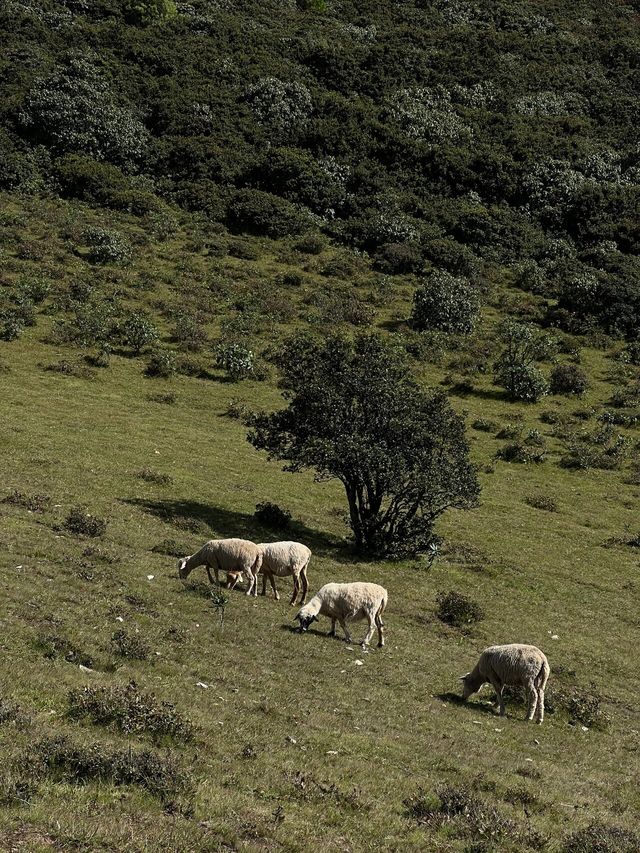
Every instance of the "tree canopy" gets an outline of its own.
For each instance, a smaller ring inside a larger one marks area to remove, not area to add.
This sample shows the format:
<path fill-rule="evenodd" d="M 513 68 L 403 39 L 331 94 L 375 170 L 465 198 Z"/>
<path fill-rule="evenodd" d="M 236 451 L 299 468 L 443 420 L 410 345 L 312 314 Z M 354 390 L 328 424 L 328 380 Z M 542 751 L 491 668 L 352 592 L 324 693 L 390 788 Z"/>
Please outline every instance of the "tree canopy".
<path fill-rule="evenodd" d="M 286 409 L 256 416 L 249 439 L 256 448 L 266 450 L 271 458 L 285 461 L 287 471 L 315 470 L 317 479 L 340 479 L 345 489 L 356 550 L 360 553 L 387 555 L 420 552 L 432 542 L 434 521 L 449 507 L 472 508 L 480 489 L 469 456 L 463 419 L 453 411 L 444 393 L 421 389 L 410 375 L 403 356 L 376 334 L 362 334 L 352 342 L 337 335 L 319 344 L 303 334 L 292 338 L 283 347 L 277 360 L 282 373 Z"/>

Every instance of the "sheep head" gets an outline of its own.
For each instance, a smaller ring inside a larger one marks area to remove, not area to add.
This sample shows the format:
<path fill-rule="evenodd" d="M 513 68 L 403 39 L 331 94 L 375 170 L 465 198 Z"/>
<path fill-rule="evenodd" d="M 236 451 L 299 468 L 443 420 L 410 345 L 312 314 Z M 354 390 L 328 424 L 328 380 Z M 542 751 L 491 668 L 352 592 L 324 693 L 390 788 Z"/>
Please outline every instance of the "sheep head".
<path fill-rule="evenodd" d="M 471 695 L 477 691 L 481 685 L 482 682 L 479 684 L 473 673 L 470 672 L 459 678 L 463 684 L 463 688 L 462 699 L 465 700 Z"/>
<path fill-rule="evenodd" d="M 178 565 L 177 563 L 179 577 L 183 580 L 187 577 L 190 572 L 187 568 L 187 564 L 190 557 L 187 556 L 178 560 Z"/>
<path fill-rule="evenodd" d="M 305 612 L 306 608 L 304 606 L 294 618 L 294 622 L 296 619 L 299 623 L 299 633 L 303 633 L 307 631 L 311 623 L 315 621 L 319 621 L 317 615 Z"/>

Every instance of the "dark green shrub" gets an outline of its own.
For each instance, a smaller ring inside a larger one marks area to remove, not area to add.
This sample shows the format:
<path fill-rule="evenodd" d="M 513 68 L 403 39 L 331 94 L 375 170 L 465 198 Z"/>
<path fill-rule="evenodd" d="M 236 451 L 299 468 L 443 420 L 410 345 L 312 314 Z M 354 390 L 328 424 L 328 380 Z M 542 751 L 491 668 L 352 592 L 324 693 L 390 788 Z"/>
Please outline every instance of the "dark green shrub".
<path fill-rule="evenodd" d="M 457 627 L 462 627 L 480 621 L 484 618 L 484 612 L 479 604 L 463 594 L 453 591 L 446 593 L 442 592 L 437 595 L 437 608 L 436 612 L 439 619 L 448 624 Z"/>
<path fill-rule="evenodd" d="M 76 785 L 94 781 L 101 781 L 115 785 L 137 785 L 164 802 L 178 794 L 191 794 L 192 786 L 187 775 L 170 753 L 162 754 L 148 750 L 114 749 L 100 742 L 78 744 L 65 736 L 43 739 L 28 749 L 25 755 L 25 763 L 37 778 L 46 777 Z"/>
<path fill-rule="evenodd" d="M 586 827 L 575 831 L 566 839 L 562 849 L 563 853 L 636 853 L 640 848 L 640 836 L 634 832 L 599 822 L 593 822 Z"/>
<path fill-rule="evenodd" d="M 148 400 L 166 405 L 173 405 L 176 403 L 177 397 L 175 393 L 170 392 L 168 393 L 151 394 L 147 396 Z"/>
<path fill-rule="evenodd" d="M 159 333 L 147 313 L 142 311 L 133 311 L 127 316 L 122 325 L 122 338 L 126 346 L 130 346 L 134 353 L 138 354 L 146 347 L 156 343 L 159 339 Z"/>
<path fill-rule="evenodd" d="M 494 365 L 494 383 L 506 389 L 510 399 L 526 402 L 535 402 L 548 392 L 548 385 L 542 374 L 534 365 L 535 360 L 541 357 L 547 344 L 547 339 L 537 335 L 531 326 L 508 320 L 503 323 L 500 329 L 500 337 L 506 346 Z"/>
<path fill-rule="evenodd" d="M 493 421 L 485 419 L 477 419 L 471 424 L 472 428 L 478 430 L 478 431 L 495 433 L 498 428 L 498 424 Z"/>
<path fill-rule="evenodd" d="M 61 658 L 70 663 L 77 665 L 82 665 L 88 668 L 94 668 L 94 661 L 93 657 L 82 650 L 74 643 L 64 636 L 52 633 L 48 633 L 39 636 L 36 641 L 36 646 L 42 652 L 43 656 L 50 660 L 54 660 Z"/>
<path fill-rule="evenodd" d="M 281 509 L 278 505 L 270 502 L 257 503 L 254 515 L 255 518 L 266 526 L 278 530 L 283 530 L 289 527 L 291 520 L 291 512 Z"/>
<path fill-rule="evenodd" d="M 218 367 L 225 370 L 230 380 L 236 382 L 250 378 L 254 375 L 255 369 L 255 362 L 253 352 L 241 344 L 231 343 L 220 343 L 216 348 L 216 363 Z"/>
<path fill-rule="evenodd" d="M 419 330 L 430 329 L 438 329 L 450 333 L 470 334 L 480 312 L 480 299 L 478 291 L 468 280 L 443 271 L 437 271 L 432 273 L 414 293 L 411 320 L 414 327 Z"/>
<path fill-rule="evenodd" d="M 244 260 L 257 260 L 261 254 L 259 246 L 255 243 L 241 238 L 234 238 L 229 240 L 228 245 L 228 253 L 233 257 Z"/>
<path fill-rule="evenodd" d="M 81 535 L 93 537 L 100 537 L 105 534 L 107 527 L 107 521 L 92 515 L 87 512 L 85 508 L 77 506 L 70 510 L 62 526 L 69 532 L 75 535 Z"/>
<path fill-rule="evenodd" d="M 550 375 L 549 383 L 551 393 L 555 394 L 572 395 L 582 395 L 587 389 L 589 384 L 586 373 L 579 367 L 575 365 L 557 365 L 553 369 Z"/>
<path fill-rule="evenodd" d="M 155 378 L 163 378 L 167 379 L 174 376 L 177 370 L 177 361 L 175 353 L 171 350 L 163 349 L 159 349 L 152 353 L 148 358 L 145 369 L 145 375 Z"/>
<path fill-rule="evenodd" d="M 269 193 L 250 189 L 238 190 L 230 202 L 227 213 L 227 224 L 232 231 L 276 238 L 299 234 L 307 229 L 311 223 L 310 217 L 289 202 Z"/>
<path fill-rule="evenodd" d="M 194 733 L 193 724 L 176 710 L 175 705 L 165 702 L 158 702 L 154 695 L 141 693 L 133 680 L 126 687 L 86 687 L 70 691 L 68 700 L 69 706 L 68 713 L 73 720 L 88 718 L 94 723 L 106 726 L 110 725 L 127 734 L 138 733 L 148 733 L 155 739 L 166 737 L 187 741 L 192 740 Z"/>
<path fill-rule="evenodd" d="M 83 240 L 90 248 L 87 258 L 91 263 L 98 264 L 112 263 L 126 265 L 131 261 L 132 251 L 130 241 L 119 232 L 99 227 L 90 227 L 83 232 Z"/>
<path fill-rule="evenodd" d="M 67 376 L 88 380 L 95 380 L 97 376 L 96 372 L 86 365 L 79 361 L 71 361 L 62 359 L 56 362 L 45 365 L 43 369 L 49 372 L 55 372 Z"/>
<path fill-rule="evenodd" d="M 327 240 L 320 234 L 311 232 L 303 236 L 294 244 L 294 248 L 305 254 L 314 255 L 320 255 L 327 247 Z"/>
<path fill-rule="evenodd" d="M 374 266 L 376 270 L 391 275 L 405 274 L 419 271 L 423 265 L 422 254 L 418 246 L 405 243 L 387 243 L 382 246 L 375 255 Z"/>
<path fill-rule="evenodd" d="M 525 464 L 539 464 L 545 461 L 546 457 L 544 451 L 538 451 L 532 450 L 523 444 L 518 442 L 514 442 L 506 445 L 498 450 L 494 457 L 503 461 Z"/>
<path fill-rule="evenodd" d="M 525 497 L 524 502 L 528 505 L 534 508 L 550 512 L 558 512 L 558 505 L 554 498 L 543 494 L 534 494 Z"/>
<path fill-rule="evenodd" d="M 137 472 L 136 476 L 146 482 L 155 484 L 156 485 L 169 485 L 173 483 L 173 478 L 169 475 L 158 472 L 148 468 L 145 468 Z"/>
<path fill-rule="evenodd" d="M 137 660 L 147 660 L 150 654 L 150 650 L 148 645 L 139 634 L 130 633 L 123 629 L 120 629 L 112 634 L 111 643 L 114 653 L 125 658 Z"/>
<path fill-rule="evenodd" d="M 139 24 L 148 25 L 162 22 L 176 16 L 177 12 L 176 5 L 174 0 L 126 0 L 123 4 L 123 11 L 127 19 L 134 23 Z"/>

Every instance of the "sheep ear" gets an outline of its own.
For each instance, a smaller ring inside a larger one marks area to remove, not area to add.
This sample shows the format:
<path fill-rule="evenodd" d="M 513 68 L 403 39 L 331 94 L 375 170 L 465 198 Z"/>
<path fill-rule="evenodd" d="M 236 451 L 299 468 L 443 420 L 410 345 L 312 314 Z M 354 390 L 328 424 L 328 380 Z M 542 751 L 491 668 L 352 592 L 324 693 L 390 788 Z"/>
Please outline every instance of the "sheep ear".
<path fill-rule="evenodd" d="M 317 615 L 313 615 L 311 619 L 312 623 L 314 621 L 319 621 L 319 619 Z"/>
<path fill-rule="evenodd" d="M 460 677 L 459 680 L 464 681 L 465 681 L 470 673 L 468 673 L 463 676 Z"/>

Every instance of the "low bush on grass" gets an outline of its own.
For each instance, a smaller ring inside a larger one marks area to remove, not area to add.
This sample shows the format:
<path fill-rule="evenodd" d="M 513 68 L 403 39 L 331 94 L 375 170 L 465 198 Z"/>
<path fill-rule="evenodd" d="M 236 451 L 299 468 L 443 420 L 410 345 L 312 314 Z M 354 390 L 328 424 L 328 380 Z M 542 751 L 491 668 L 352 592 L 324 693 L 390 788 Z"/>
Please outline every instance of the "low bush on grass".
<path fill-rule="evenodd" d="M 146 482 L 161 486 L 170 485 L 173 483 L 173 478 L 169 475 L 159 472 L 153 470 L 148 468 L 144 468 L 137 472 L 136 476 Z"/>
<path fill-rule="evenodd" d="M 471 425 L 473 429 L 484 432 L 490 433 L 494 433 L 498 428 L 498 424 L 493 421 L 485 419 L 476 419 Z"/>
<path fill-rule="evenodd" d="M 171 753 L 161 753 L 150 750 L 117 749 L 98 741 L 87 743 L 79 743 L 66 736 L 42 739 L 27 751 L 25 761 L 35 779 L 47 778 L 69 784 L 84 784 L 94 781 L 108 782 L 116 786 L 135 785 L 144 789 L 165 803 L 177 795 L 188 795 L 192 793 L 192 785 L 187 774 L 180 766 Z"/>
<path fill-rule="evenodd" d="M 435 829 L 445 825 L 451 825 L 454 830 L 463 837 L 471 837 L 477 842 L 495 842 L 506 837 L 514 837 L 518 829 L 516 823 L 503 815 L 494 807 L 465 788 L 447 784 L 439 789 L 436 796 L 426 796 L 422 790 L 417 795 L 404 800 L 407 815 L 419 823 Z M 482 847 L 474 847 L 474 849 L 494 849 Z"/>
<path fill-rule="evenodd" d="M 104 519 L 99 518 L 88 513 L 84 507 L 76 506 L 71 509 L 66 518 L 63 524 L 64 529 L 73 534 L 94 537 L 100 537 L 104 535 L 106 531 L 108 522 Z"/>
<path fill-rule="evenodd" d="M 171 350 L 157 350 L 148 357 L 145 369 L 145 375 L 154 378 L 171 378 L 176 374 L 177 368 L 177 362 L 175 353 Z"/>
<path fill-rule="evenodd" d="M 277 504 L 269 502 L 257 503 L 254 515 L 255 518 L 266 526 L 278 530 L 282 530 L 288 528 L 292 517 L 290 511 L 281 509 Z"/>
<path fill-rule="evenodd" d="M 36 645 L 42 652 L 43 656 L 50 660 L 63 659 L 68 662 L 77 665 L 82 665 L 89 668 L 94 668 L 94 658 L 82 650 L 74 643 L 65 636 L 53 633 L 46 633 L 39 636 L 36 641 Z"/>
<path fill-rule="evenodd" d="M 97 376 L 96 372 L 81 362 L 62 359 L 56 362 L 44 366 L 44 371 L 59 373 L 63 375 L 88 380 L 95 380 Z"/>
<path fill-rule="evenodd" d="M 114 653 L 124 658 L 136 660 L 148 660 L 150 653 L 149 645 L 137 634 L 130 633 L 123 629 L 121 629 L 113 633 L 111 643 Z"/>
<path fill-rule="evenodd" d="M 575 831 L 566 839 L 562 848 L 562 853 L 636 853 L 640 848 L 640 835 L 632 831 L 598 822 L 594 822 L 586 827 Z"/>
<path fill-rule="evenodd" d="M 151 548 L 152 553 L 157 553 L 178 558 L 182 557 L 189 553 L 188 547 L 174 539 L 164 539 Z"/>
<path fill-rule="evenodd" d="M 586 373 L 579 367 L 575 365 L 557 365 L 553 369 L 550 375 L 549 383 L 551 394 L 572 395 L 582 395 L 587 389 L 589 384 Z"/>
<path fill-rule="evenodd" d="M 554 498 L 543 494 L 532 494 L 524 498 L 524 502 L 528 505 L 534 508 L 550 512 L 558 512 L 558 505 Z"/>
<path fill-rule="evenodd" d="M 174 405 L 177 400 L 177 394 L 170 392 L 166 393 L 151 394 L 146 397 L 150 402 L 154 402 L 159 403 L 165 405 Z"/>
<path fill-rule="evenodd" d="M 442 592 L 437 595 L 437 615 L 440 620 L 454 627 L 462 627 L 479 621 L 484 618 L 484 612 L 480 605 L 472 599 L 462 594 L 455 591 L 451 591 L 446 593 Z"/>
<path fill-rule="evenodd" d="M 18 506 L 26 509 L 32 512 L 41 513 L 45 512 L 50 506 L 51 502 L 51 498 L 47 495 L 43 494 L 36 494 L 30 495 L 23 493 L 16 489 L 0 501 L 2 503 Z"/>
<path fill-rule="evenodd" d="M 159 702 L 154 695 L 140 692 L 134 681 L 123 687 L 86 687 L 71 691 L 68 700 L 69 705 L 68 712 L 71 719 L 88 719 L 92 722 L 100 725 L 111 726 L 127 734 L 149 734 L 156 740 L 165 737 L 188 741 L 194 737 L 194 725 L 177 710 L 173 704 L 166 702 Z"/>
<path fill-rule="evenodd" d="M 544 451 L 534 450 L 519 442 L 514 442 L 506 445 L 495 453 L 495 458 L 503 461 L 524 464 L 539 464 L 545 461 L 546 457 Z"/>

